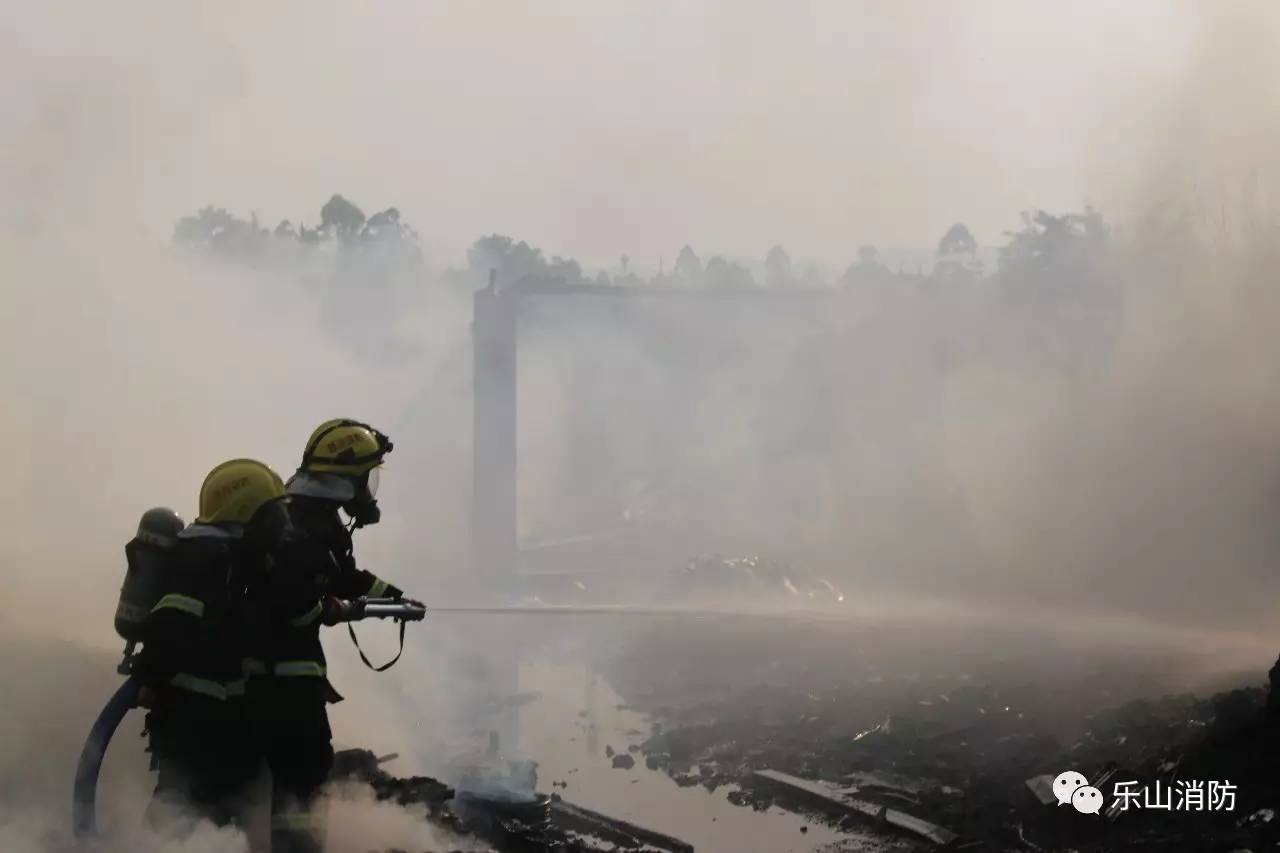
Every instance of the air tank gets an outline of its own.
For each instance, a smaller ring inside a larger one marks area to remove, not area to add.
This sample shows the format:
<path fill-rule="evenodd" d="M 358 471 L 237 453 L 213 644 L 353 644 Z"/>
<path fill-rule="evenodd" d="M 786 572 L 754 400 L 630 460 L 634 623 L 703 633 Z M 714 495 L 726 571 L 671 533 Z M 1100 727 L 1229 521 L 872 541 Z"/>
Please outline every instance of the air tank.
<path fill-rule="evenodd" d="M 164 587 L 167 558 L 185 524 L 173 510 L 166 508 L 153 508 L 144 513 L 140 520 L 136 535 L 126 546 L 127 568 L 114 621 L 115 629 L 122 638 L 131 643 L 142 642 L 143 628 Z"/>

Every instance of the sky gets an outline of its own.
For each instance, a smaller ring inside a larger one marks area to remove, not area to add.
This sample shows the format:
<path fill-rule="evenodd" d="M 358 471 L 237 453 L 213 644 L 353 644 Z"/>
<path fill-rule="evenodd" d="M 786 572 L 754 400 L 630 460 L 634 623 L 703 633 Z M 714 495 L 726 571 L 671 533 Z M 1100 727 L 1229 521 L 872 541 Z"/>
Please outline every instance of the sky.
<path fill-rule="evenodd" d="M 173 220 L 207 203 L 258 214 L 265 220 L 315 218 L 330 193 L 345 193 L 369 210 L 396 205 L 421 234 L 437 267 L 462 263 L 466 247 L 482 233 L 506 233 L 595 267 L 611 265 L 625 252 L 641 269 L 672 262 L 681 244 L 750 261 L 780 242 L 798 259 L 841 268 L 861 245 L 931 247 L 953 221 L 964 220 L 983 244 L 995 245 L 1024 209 L 1122 205 L 1138 151 L 1129 141 L 1149 138 L 1167 107 L 1163 95 L 1185 63 L 1200 6 L 1168 2 L 796 2 L 654 2 L 426 3 L 389 0 L 377 3 L 225 3 L 207 7 L 137 1 L 92 8 L 56 3 L 12 18 L 5 45 L 21 71 L 6 84 L 21 107 L 3 120 L 56 158 L 60 136 L 89 131 L 102 137 L 101 161 L 83 166 L 93 181 L 110 171 L 139 227 L 166 234 Z M 67 170 L 17 163 L 33 193 Z"/>

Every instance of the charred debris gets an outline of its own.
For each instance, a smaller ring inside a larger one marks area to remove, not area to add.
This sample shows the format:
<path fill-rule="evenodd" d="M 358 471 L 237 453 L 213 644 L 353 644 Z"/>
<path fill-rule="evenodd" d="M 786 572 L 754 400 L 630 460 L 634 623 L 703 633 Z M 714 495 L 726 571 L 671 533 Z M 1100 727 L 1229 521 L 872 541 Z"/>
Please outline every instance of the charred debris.
<path fill-rule="evenodd" d="M 679 784 L 721 791 L 736 805 L 761 811 L 776 807 L 822 818 L 841 829 L 883 833 L 886 850 L 1104 851 L 1109 850 L 1258 850 L 1280 844 L 1280 821 L 1274 820 L 1280 792 L 1273 770 L 1280 730 L 1267 707 L 1266 690 L 1248 687 L 1203 698 L 1183 694 L 1131 702 L 1089 717 L 1077 739 L 1067 743 L 1040 731 L 1041 723 L 1014 695 L 990 690 L 953 691 L 945 701 L 892 713 L 868 729 L 837 737 L 819 735 L 812 726 L 751 725 L 732 714 L 715 723 L 661 727 L 638 745 L 603 760 L 628 771 L 616 758 L 637 755 L 649 769 L 666 772 Z M 424 819 L 464 839 L 484 841 L 493 851 L 692 851 L 692 847 L 653 828 L 641 827 L 572 804 L 557 794 L 534 793 L 536 772 L 513 766 L 505 779 L 473 780 L 466 793 L 426 777 L 399 778 L 387 772 L 373 752 L 350 750 L 338 754 L 335 778 L 368 785 L 378 799 L 421 810 Z M 1110 788 L 1121 779 L 1172 790 L 1180 779 L 1229 779 L 1237 793 L 1232 810 L 1197 813 L 1107 807 L 1100 815 L 1083 815 L 1056 803 L 1046 786 L 1064 768 L 1077 769 L 1111 801 Z"/>
<path fill-rule="evenodd" d="M 805 623 L 745 617 L 734 621 L 663 623 L 593 663 L 630 709 L 648 715 L 653 729 L 606 747 L 598 759 L 623 773 L 661 772 L 686 788 L 697 786 L 746 810 L 783 809 L 818 818 L 865 838 L 868 828 L 885 841 L 880 850 L 1112 851 L 1255 851 L 1280 845 L 1280 781 L 1273 767 L 1280 752 L 1280 663 L 1269 687 L 1246 676 L 1210 696 L 1164 690 L 1161 674 L 1177 668 L 1162 650 L 1120 648 L 1064 666 L 1047 666 L 1044 647 L 996 629 L 956 638 L 911 625 L 860 628 L 827 620 Z M 425 818 L 458 834 L 481 839 L 498 851 L 693 850 L 658 827 L 638 827 L 537 792 L 534 767 L 508 767 L 508 782 L 473 780 L 464 794 L 429 778 L 397 778 L 385 772 L 371 752 L 349 751 L 340 755 L 338 776 L 370 785 L 378 798 L 422 809 Z M 701 560 L 684 571 L 682 581 L 713 593 L 745 583 L 834 598 L 842 594 L 801 575 L 750 562 Z M 1167 791 L 1199 779 L 1231 785 L 1231 808 L 1188 810 L 1154 807 L 1116 808 L 1116 785 Z M 1053 795 L 1054 776 L 1076 770 L 1106 798 L 1098 814 L 1082 814 Z M 1068 649 L 1058 646 L 1047 657 L 1069 658 Z"/>
<path fill-rule="evenodd" d="M 1280 736 L 1280 663 L 1269 688 L 1242 677 L 1210 696 L 1162 690 L 1162 675 L 1178 668 L 1162 650 L 1117 649 L 1077 658 L 1075 666 L 1047 664 L 1033 641 L 994 631 L 947 638 L 910 625 L 838 632 L 827 623 L 789 624 L 760 620 L 743 625 L 689 626 L 681 633 L 666 624 L 611 662 L 610 681 L 631 708 L 649 714 L 656 729 L 640 746 L 646 767 L 666 772 L 679 784 L 726 791 L 731 803 L 763 811 L 775 806 L 820 815 L 842 827 L 876 827 L 916 849 L 1056 850 L 1258 850 L 1280 844 L 1280 777 L 1274 771 Z M 1116 789 L 1165 792 L 1212 780 L 1232 790 L 1230 807 L 1188 809 L 1131 801 L 1133 808 L 1115 808 Z M 1076 770 L 1106 797 L 1100 814 L 1084 814 L 1044 793 L 1058 773 Z M 698 649 L 697 662 L 681 669 L 673 648 Z M 1059 661 L 1071 656 L 1057 647 Z"/>
<path fill-rule="evenodd" d="M 667 835 L 572 804 L 555 793 L 548 795 L 536 792 L 536 767 L 530 762 L 505 762 L 500 776 L 488 768 L 475 767 L 473 773 L 465 774 L 457 789 L 428 777 L 396 778 L 381 767 L 396 756 L 378 757 L 368 750 L 352 749 L 336 753 L 333 781 L 368 785 L 377 799 L 420 810 L 423 818 L 448 833 L 467 841 L 467 850 L 474 850 L 475 840 L 488 844 L 495 853 L 587 853 L 594 851 L 648 851 L 652 853 L 693 853 L 693 847 Z M 390 851 L 386 853 L 421 853 L 417 851 Z"/>

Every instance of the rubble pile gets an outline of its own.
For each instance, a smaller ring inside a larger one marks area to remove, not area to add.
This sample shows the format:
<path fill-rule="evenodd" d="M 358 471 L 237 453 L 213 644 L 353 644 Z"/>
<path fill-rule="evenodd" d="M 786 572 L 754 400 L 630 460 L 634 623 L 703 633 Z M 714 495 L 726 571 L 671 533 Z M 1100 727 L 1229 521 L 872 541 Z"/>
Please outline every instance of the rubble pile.
<path fill-rule="evenodd" d="M 388 758 L 378 758 L 372 751 L 360 749 L 349 749 L 336 752 L 331 777 L 332 782 L 342 784 L 362 784 L 370 787 L 378 801 L 389 801 L 405 807 L 420 807 L 424 819 L 447 834 L 462 838 L 466 833 L 461 823 L 448 807 L 456 792 L 450 787 L 430 777 L 397 778 L 384 771 L 381 766 Z M 416 851 L 390 850 L 385 853 L 420 853 Z"/>
<path fill-rule="evenodd" d="M 498 796 L 494 787 L 460 791 L 429 777 L 397 778 L 380 768 L 389 758 L 379 758 L 367 750 L 353 749 L 336 753 L 332 780 L 339 783 L 368 785 L 378 800 L 391 801 L 408 808 L 421 807 L 423 819 L 466 844 L 467 851 L 477 852 L 476 841 L 487 845 L 491 853 L 592 853 L 596 851 L 648 851 L 652 853 L 692 853 L 691 847 L 669 836 L 568 803 L 558 795 Z M 384 853 L 407 853 L 411 851 L 389 850 Z"/>

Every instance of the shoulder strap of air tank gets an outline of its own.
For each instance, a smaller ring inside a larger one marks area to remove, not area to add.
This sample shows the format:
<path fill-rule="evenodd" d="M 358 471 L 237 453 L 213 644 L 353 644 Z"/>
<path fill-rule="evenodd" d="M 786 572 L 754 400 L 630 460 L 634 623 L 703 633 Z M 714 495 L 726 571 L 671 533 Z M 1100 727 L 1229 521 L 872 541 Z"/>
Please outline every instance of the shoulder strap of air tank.
<path fill-rule="evenodd" d="M 360 646 L 352 623 L 348 622 L 348 631 L 362 661 L 367 667 L 376 672 L 384 672 L 393 666 L 399 659 L 403 651 L 406 626 L 405 620 L 397 620 L 399 624 L 399 648 L 395 656 L 387 663 L 378 667 L 373 666 Z"/>

